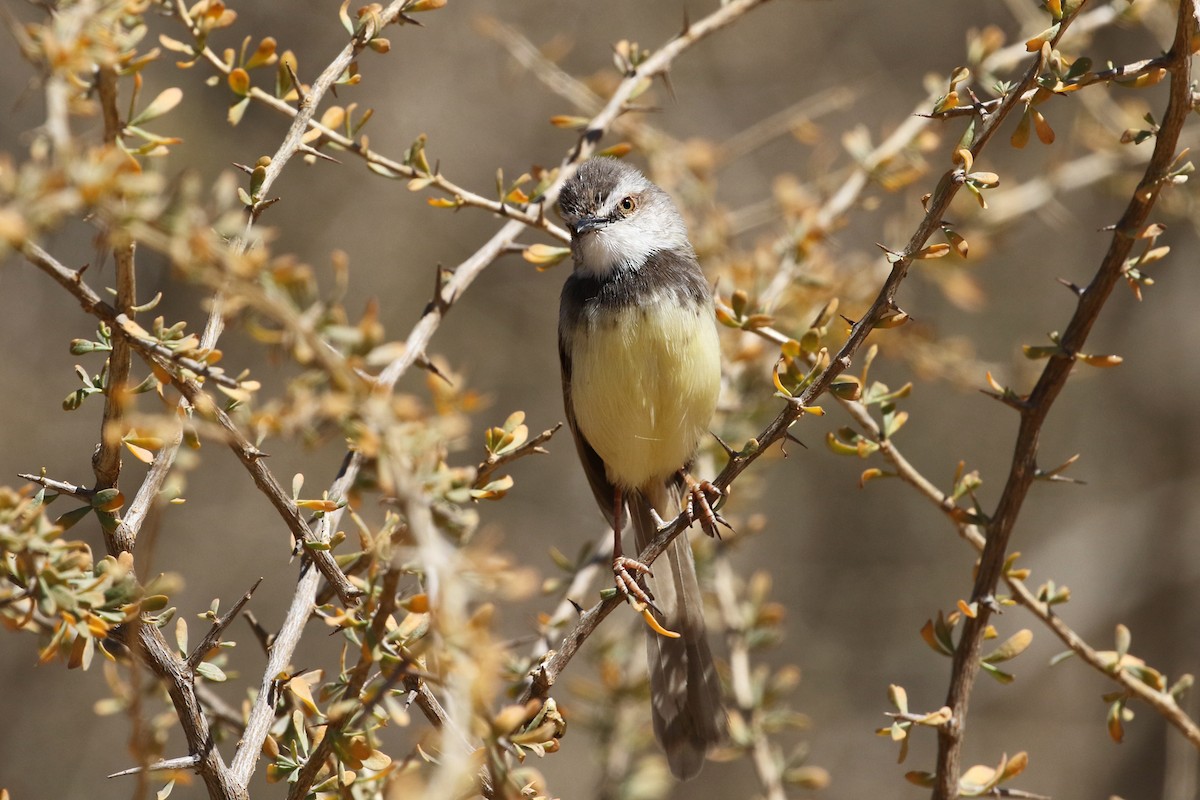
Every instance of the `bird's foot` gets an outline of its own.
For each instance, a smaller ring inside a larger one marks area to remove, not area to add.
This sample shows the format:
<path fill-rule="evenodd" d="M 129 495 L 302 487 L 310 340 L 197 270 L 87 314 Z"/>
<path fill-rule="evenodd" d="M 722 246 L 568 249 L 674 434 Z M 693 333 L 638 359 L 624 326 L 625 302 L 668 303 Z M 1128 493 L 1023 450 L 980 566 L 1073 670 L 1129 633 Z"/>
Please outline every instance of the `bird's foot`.
<path fill-rule="evenodd" d="M 721 539 L 718 525 L 722 525 L 732 531 L 732 527 L 713 506 L 725 495 L 721 490 L 708 480 L 698 481 L 685 471 L 683 475 L 686 488 L 686 503 L 683 511 L 689 524 L 699 521 L 702 529 L 707 535 Z"/>
<path fill-rule="evenodd" d="M 632 601 L 641 604 L 646 607 L 654 608 L 652 595 L 639 583 L 636 575 L 645 575 L 653 577 L 650 568 L 641 562 L 624 556 L 617 556 L 613 562 L 613 571 L 617 590 Z"/>

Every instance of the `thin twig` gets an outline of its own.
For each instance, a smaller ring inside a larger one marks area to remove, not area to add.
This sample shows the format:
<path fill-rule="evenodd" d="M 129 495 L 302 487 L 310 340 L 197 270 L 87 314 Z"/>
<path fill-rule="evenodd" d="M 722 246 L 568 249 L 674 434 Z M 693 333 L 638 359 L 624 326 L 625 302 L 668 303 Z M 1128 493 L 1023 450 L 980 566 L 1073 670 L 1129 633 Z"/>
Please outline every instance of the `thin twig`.
<path fill-rule="evenodd" d="M 549 452 L 542 447 L 562 426 L 561 421 L 552 428 L 546 430 L 514 449 L 501 455 L 489 454 L 488 458 L 478 466 L 476 475 L 473 485 L 478 488 L 486 485 L 490 477 L 501 467 L 514 461 L 532 454 L 545 454 Z"/>
<path fill-rule="evenodd" d="M 107 775 L 108 779 L 139 774 L 144 772 L 174 770 L 185 770 L 195 768 L 199 763 L 199 757 L 192 755 L 161 760 L 142 766 L 137 766 Z"/>
<path fill-rule="evenodd" d="M 188 667 L 193 670 L 202 662 L 207 653 L 219 644 L 222 634 L 249 601 L 263 580 L 261 576 L 253 585 L 226 614 L 213 621 L 211 628 L 202 641 L 193 651 L 187 661 Z"/>

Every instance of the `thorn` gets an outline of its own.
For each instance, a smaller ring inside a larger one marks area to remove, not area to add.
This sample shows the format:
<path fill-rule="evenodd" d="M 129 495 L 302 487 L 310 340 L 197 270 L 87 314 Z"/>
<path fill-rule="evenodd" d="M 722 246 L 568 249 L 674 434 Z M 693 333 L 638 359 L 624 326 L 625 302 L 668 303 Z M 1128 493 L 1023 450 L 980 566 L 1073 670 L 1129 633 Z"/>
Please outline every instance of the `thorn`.
<path fill-rule="evenodd" d="M 230 162 L 234 167 L 240 170 L 249 175 L 253 175 L 253 168 L 247 165 L 242 164 L 237 162 Z"/>
<path fill-rule="evenodd" d="M 730 459 L 733 460 L 737 458 L 737 452 L 719 436 L 715 432 L 709 431 L 710 435 L 715 439 L 725 452 Z"/>
<path fill-rule="evenodd" d="M 145 766 L 137 766 L 108 775 L 108 779 L 154 771 L 186 769 L 192 768 L 200 763 L 200 757 L 195 755 L 161 760 Z"/>
<path fill-rule="evenodd" d="M 978 390 L 987 396 L 1000 402 L 1020 412 L 1027 411 L 1029 407 L 1028 400 L 1028 396 L 1020 396 L 1011 391 L 1004 393 L 999 393 L 985 389 Z"/>
<path fill-rule="evenodd" d="M 308 102 L 307 95 L 297 75 L 289 61 L 284 60 L 284 65 L 288 72 L 298 96 L 298 105 L 303 106 Z"/>
<path fill-rule="evenodd" d="M 443 292 L 446 285 L 446 279 L 451 273 L 443 268 L 440 262 L 435 267 L 435 284 L 433 293 L 433 297 L 427 304 L 422 312 L 422 316 L 425 316 L 436 311 L 443 314 L 449 307 L 453 300 L 453 298 L 448 299 L 443 296 Z"/>
<path fill-rule="evenodd" d="M 673 104 L 677 102 L 677 98 L 670 77 L 668 70 L 664 70 L 660 75 L 665 87 Z"/>
<path fill-rule="evenodd" d="M 188 658 L 186 662 L 190 670 L 195 670 L 208 652 L 219 645 L 221 635 L 249 601 L 264 579 L 260 577 L 228 612 L 214 621 L 210 630 Z"/>
<path fill-rule="evenodd" d="M 438 367 L 424 355 L 420 355 L 415 362 L 421 367 L 425 369 L 444 381 L 448 386 L 453 387 L 454 385 L 450 378 L 438 369 Z"/>
<path fill-rule="evenodd" d="M 572 599 L 568 598 L 568 601 L 576 611 L 578 614 L 582 615 L 585 611 L 582 605 Z"/>
<path fill-rule="evenodd" d="M 785 431 L 784 436 L 785 439 L 793 442 L 805 449 L 809 449 L 807 445 L 790 433 L 790 431 Z"/>
<path fill-rule="evenodd" d="M 342 162 L 335 158 L 306 144 L 302 144 L 297 148 L 301 152 L 319 159 L 331 162 L 337 164 L 341 164 Z"/>
<path fill-rule="evenodd" d="M 268 631 L 257 619 L 252 611 L 248 610 L 242 615 L 250 626 L 255 637 L 260 644 L 264 652 L 268 652 L 274 641 L 275 635 Z"/>
<path fill-rule="evenodd" d="M 1072 282 L 1062 278 L 1057 278 L 1056 281 L 1069 289 L 1078 297 L 1082 297 L 1085 291 L 1085 289 Z"/>
<path fill-rule="evenodd" d="M 680 37 L 687 35 L 691 27 L 690 17 L 686 5 L 683 10 L 683 23 L 682 28 L 679 34 Z"/>

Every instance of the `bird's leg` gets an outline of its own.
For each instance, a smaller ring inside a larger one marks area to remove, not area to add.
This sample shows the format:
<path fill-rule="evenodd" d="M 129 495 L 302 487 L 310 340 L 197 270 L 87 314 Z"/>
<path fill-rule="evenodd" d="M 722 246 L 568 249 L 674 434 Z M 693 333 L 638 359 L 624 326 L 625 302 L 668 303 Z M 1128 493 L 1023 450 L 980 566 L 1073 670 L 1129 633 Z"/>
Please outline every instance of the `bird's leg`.
<path fill-rule="evenodd" d="M 686 487 L 686 502 L 683 512 L 690 525 L 698 520 L 707 535 L 720 538 L 718 524 L 724 526 L 732 532 L 732 528 L 713 506 L 724 496 L 723 492 L 708 480 L 698 481 L 685 469 L 680 472 Z"/>
<path fill-rule="evenodd" d="M 648 566 L 635 559 L 626 557 L 622 553 L 622 516 L 623 504 L 622 489 L 614 486 L 614 502 L 613 525 L 614 536 L 613 551 L 613 570 L 617 589 L 629 599 L 653 608 L 652 597 L 637 581 L 631 572 L 653 576 Z"/>

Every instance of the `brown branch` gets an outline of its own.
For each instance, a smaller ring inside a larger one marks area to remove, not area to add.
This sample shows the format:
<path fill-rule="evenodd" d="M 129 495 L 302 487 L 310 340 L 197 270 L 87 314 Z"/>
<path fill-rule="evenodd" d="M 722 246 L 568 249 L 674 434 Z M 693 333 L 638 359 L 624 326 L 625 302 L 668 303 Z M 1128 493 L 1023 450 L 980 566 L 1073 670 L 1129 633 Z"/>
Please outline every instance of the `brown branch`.
<path fill-rule="evenodd" d="M 1021 405 L 1019 428 L 1010 472 L 1000 499 L 987 527 L 986 540 L 972 595 L 979 608 L 975 617 L 967 618 L 953 660 L 952 675 L 946 703 L 953 711 L 952 720 L 940 729 L 934 799 L 939 800 L 957 798 L 961 753 L 970 694 L 978 673 L 981 645 L 991 614 L 995 591 L 1002 573 L 1011 534 L 1024 501 L 1036 475 L 1036 458 L 1040 433 L 1050 409 L 1069 376 L 1076 358 L 1111 292 L 1123 274 L 1125 262 L 1156 201 L 1163 185 L 1168 182 L 1168 171 L 1175 158 L 1179 134 L 1192 106 L 1190 83 L 1191 38 L 1197 26 L 1193 0 L 1181 0 L 1174 42 L 1169 54 L 1170 96 L 1149 164 L 1115 229 L 1107 252 L 1088 286 L 1080 294 L 1075 312 L 1059 342 L 1061 352 L 1051 357 L 1027 400 Z"/>
<path fill-rule="evenodd" d="M 563 423 L 559 422 L 552 428 L 544 431 L 513 450 L 500 455 L 490 453 L 485 461 L 480 463 L 477 468 L 476 476 L 473 482 L 473 487 L 480 488 L 485 485 L 497 469 L 516 460 L 534 454 L 545 454 L 549 451 L 541 446 L 549 441 L 557 431 L 561 429 Z"/>
<path fill-rule="evenodd" d="M 1017 601 L 1044 624 L 1065 645 L 1091 667 L 1121 685 L 1133 695 L 1147 703 L 1182 733 L 1189 743 L 1200 750 L 1200 728 L 1178 704 L 1169 691 L 1157 691 L 1125 670 L 1113 670 L 1111 660 L 1103 658 L 1089 645 L 1021 580 L 1010 572 L 1005 572 L 1002 577 Z M 987 540 L 982 526 L 963 521 L 961 511 L 952 498 L 943 492 L 909 461 L 891 439 L 883 436 L 880 427 L 862 403 L 839 400 L 846 412 L 872 441 L 878 445 L 881 456 L 891 464 L 898 478 L 911 486 L 922 496 L 944 513 L 961 538 L 982 553 Z"/>
<path fill-rule="evenodd" d="M 1126 80 L 1131 81 L 1141 76 L 1150 74 L 1166 68 L 1170 61 L 1169 55 L 1148 59 L 1095 72 L 1088 72 L 1076 78 L 1061 81 L 1061 85 L 1055 93 L 1064 93 L 1095 84 Z M 989 113 L 1001 103 L 1003 98 L 995 98 L 990 100 L 956 107 L 944 111 L 928 113 L 930 119 L 944 119 Z M 1028 101 L 1039 90 L 1035 88 L 1026 91 L 1022 99 Z"/>
<path fill-rule="evenodd" d="M 188 668 L 194 671 L 208 653 L 219 644 L 223 633 L 250 600 L 264 578 L 260 577 L 229 611 L 213 622 L 208 633 L 188 658 L 187 662 Z"/>
<path fill-rule="evenodd" d="M 135 623 L 137 639 L 144 654 L 145 662 L 165 684 L 188 742 L 188 752 L 200 762 L 196 768 L 202 776 L 210 797 L 225 800 L 247 800 L 249 796 L 244 786 L 235 781 L 231 772 L 224 762 L 215 744 L 209 724 L 195 691 L 195 674 L 188 665 L 167 643 L 160 629 L 153 624 L 143 624 Z"/>
<path fill-rule="evenodd" d="M 119 435 L 132 359 L 130 345 L 124 337 L 117 336 L 112 339 L 112 349 L 107 360 L 104 410 L 101 427 L 101 440 L 92 459 L 97 491 L 117 486 L 122 464 Z M 129 316 L 136 301 L 136 277 L 134 256 L 135 244 L 119 233 L 119 241 L 112 242 L 117 282 L 116 311 Z M 97 71 L 97 87 L 104 124 L 104 142 L 111 147 L 118 147 L 122 126 L 117 108 L 117 72 L 113 65 L 102 65 Z M 114 538 L 106 543 L 110 554 L 116 555 L 124 551 L 133 552 L 135 531 L 126 526 L 116 526 L 110 529 Z"/>

